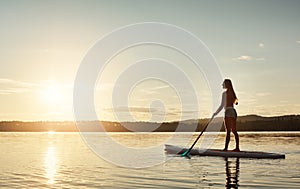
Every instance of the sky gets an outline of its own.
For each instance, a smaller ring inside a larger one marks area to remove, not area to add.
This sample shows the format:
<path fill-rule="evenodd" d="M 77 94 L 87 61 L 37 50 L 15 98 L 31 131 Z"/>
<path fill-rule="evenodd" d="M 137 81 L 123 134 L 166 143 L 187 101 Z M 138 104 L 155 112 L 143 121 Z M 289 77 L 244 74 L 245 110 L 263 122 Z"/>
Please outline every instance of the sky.
<path fill-rule="evenodd" d="M 128 0 L 120 1 L 54 1 L 0 1 L 0 26 L 0 120 L 20 120 L 24 121 L 39 120 L 74 120 L 73 95 L 73 86 L 82 61 L 92 47 L 102 38 L 118 28 L 137 23 L 150 22 L 166 23 L 182 28 L 198 37 L 207 47 L 213 55 L 223 77 L 232 80 L 239 102 L 237 109 L 239 115 L 255 114 L 265 116 L 274 116 L 292 114 L 299 114 L 300 106 L 300 78 L 299 74 L 300 62 L 300 1 L 294 0 L 281 1 L 277 0 L 267 0 L 239 1 L 235 0 L 221 1 L 167 1 L 132 1 Z M 131 116 L 137 121 L 168 121 L 201 117 L 209 117 L 213 110 L 210 88 L 206 81 L 205 75 L 197 75 L 188 59 L 172 49 L 160 46 L 144 45 L 128 49 L 112 59 L 110 63 L 99 78 L 95 87 L 94 104 L 98 118 L 102 120 L 120 120 L 115 116 L 124 113 L 124 106 L 115 106 L 112 100 L 114 96 L 114 88 L 121 89 L 126 83 L 126 79 L 118 80 L 124 71 L 136 61 L 152 58 L 167 60 L 178 67 L 191 77 L 199 100 L 198 104 L 189 102 L 182 111 L 184 101 L 179 97 L 176 87 L 163 80 L 150 79 L 137 82 L 126 96 Z M 181 86 L 180 90 L 185 91 L 185 100 L 195 93 Z M 164 64 L 156 68 L 163 70 L 169 68 Z M 168 70 L 169 75 L 176 73 Z M 120 116 L 126 121 L 126 112 L 124 117 Z"/>

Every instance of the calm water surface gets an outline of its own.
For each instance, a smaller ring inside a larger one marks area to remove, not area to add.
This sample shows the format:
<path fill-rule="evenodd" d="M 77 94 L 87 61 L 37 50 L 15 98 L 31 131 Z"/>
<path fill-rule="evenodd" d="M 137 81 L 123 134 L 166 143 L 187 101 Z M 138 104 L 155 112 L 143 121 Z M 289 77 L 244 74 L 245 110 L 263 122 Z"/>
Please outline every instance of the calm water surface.
<path fill-rule="evenodd" d="M 107 162 L 100 158 L 87 147 L 78 133 L 0 133 L 0 188 L 300 188 L 300 132 L 284 133 L 240 133 L 241 147 L 244 150 L 255 150 L 286 153 L 286 159 L 271 160 L 255 159 L 245 159 L 213 157 L 197 157 L 195 156 L 190 159 L 179 157 L 175 157 L 164 163 L 146 168 L 137 169 L 131 168 L 123 168 Z M 131 134 L 121 133 L 116 133 L 111 135 L 126 145 L 135 145 L 146 146 L 156 142 L 159 143 L 163 142 L 172 133 L 161 133 L 137 134 L 133 138 Z M 221 134 L 215 141 L 212 147 L 217 148 L 222 148 L 224 141 L 224 134 Z M 144 160 L 154 158 L 150 153 Z M 171 155 L 164 154 L 167 158 Z M 183 138 L 186 134 L 182 134 Z"/>

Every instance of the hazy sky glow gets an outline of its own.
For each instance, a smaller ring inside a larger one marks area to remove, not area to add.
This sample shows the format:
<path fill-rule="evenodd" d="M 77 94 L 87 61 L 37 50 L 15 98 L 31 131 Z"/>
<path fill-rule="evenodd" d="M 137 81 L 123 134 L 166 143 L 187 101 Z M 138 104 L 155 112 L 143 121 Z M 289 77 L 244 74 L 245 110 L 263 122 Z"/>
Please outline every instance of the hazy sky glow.
<path fill-rule="evenodd" d="M 224 77 L 232 79 L 239 101 L 237 108 L 239 115 L 256 114 L 267 116 L 290 114 L 299 114 L 300 106 L 300 79 L 299 75 L 300 61 L 300 1 L 292 0 L 281 1 L 277 0 L 252 1 L 114 1 L 70 1 L 0 1 L 0 22 L 1 26 L 0 35 L 0 120 L 74 120 L 72 100 L 73 85 L 77 70 L 88 49 L 100 38 L 117 28 L 130 24 L 141 22 L 162 22 L 172 24 L 183 28 L 193 33 L 205 43 L 214 55 Z M 165 120 L 177 120 L 182 114 L 182 118 L 208 117 L 211 113 L 211 102 L 205 78 L 200 76 L 197 95 L 201 96 L 199 104 L 200 108 L 200 115 L 194 112 L 194 106 L 188 112 L 180 112 L 180 101 L 171 87 L 162 82 L 156 81 L 150 81 L 137 85 L 128 97 L 133 116 L 138 120 L 151 120 L 151 112 L 159 112 L 155 115 L 163 114 Z M 133 61 L 152 57 L 166 59 L 170 61 L 178 61 L 184 70 L 193 72 L 193 68 L 186 66 L 188 60 L 169 49 L 158 47 L 144 46 L 139 48 L 128 50 L 114 59 L 101 79 L 107 84 L 98 86 L 95 93 L 95 104 L 99 119 L 114 120 L 113 111 L 122 111 L 122 107 L 113 110 L 110 103 L 112 89 L 120 71 Z M 158 101 L 163 101 L 164 106 Z"/>

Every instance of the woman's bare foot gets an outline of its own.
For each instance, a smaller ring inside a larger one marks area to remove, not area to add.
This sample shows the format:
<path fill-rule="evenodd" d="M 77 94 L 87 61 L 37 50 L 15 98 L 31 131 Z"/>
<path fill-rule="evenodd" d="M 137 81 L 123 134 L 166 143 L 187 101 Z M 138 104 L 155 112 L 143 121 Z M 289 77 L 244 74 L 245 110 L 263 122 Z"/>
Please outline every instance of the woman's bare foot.
<path fill-rule="evenodd" d="M 236 152 L 240 152 L 240 150 L 241 149 L 237 148 L 232 151 Z"/>

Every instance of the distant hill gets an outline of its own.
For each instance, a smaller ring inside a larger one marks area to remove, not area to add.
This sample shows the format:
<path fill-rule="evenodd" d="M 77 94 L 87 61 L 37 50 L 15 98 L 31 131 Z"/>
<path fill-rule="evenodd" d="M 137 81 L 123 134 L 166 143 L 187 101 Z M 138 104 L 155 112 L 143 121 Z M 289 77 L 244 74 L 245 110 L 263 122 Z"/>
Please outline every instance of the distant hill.
<path fill-rule="evenodd" d="M 239 116 L 238 119 L 238 120 L 243 121 L 260 121 L 264 120 L 269 119 L 268 117 L 264 117 L 256 115 L 252 114 L 254 115 Z"/>
<path fill-rule="evenodd" d="M 123 123 L 106 121 L 84 121 L 77 123 L 70 121 L 43 121 L 33 122 L 11 121 L 0 121 L 0 132 L 45 132 L 49 131 L 64 132 L 78 132 L 78 126 L 86 131 L 93 132 L 100 132 L 104 131 L 111 132 L 129 132 L 133 131 L 140 132 L 171 132 L 178 131 L 182 132 L 191 131 L 201 131 L 207 123 L 209 119 L 191 120 L 186 120 L 178 122 L 177 121 L 173 122 L 156 123 L 148 122 L 121 122 Z M 238 131 L 300 131 L 300 115 L 290 115 L 271 117 L 264 117 L 256 115 L 247 115 L 245 116 L 239 116 L 237 120 L 237 127 Z M 223 121 L 223 119 L 219 117 L 214 119 L 207 131 L 224 131 L 224 126 L 220 127 Z M 104 128 L 100 127 L 100 122 Z"/>

